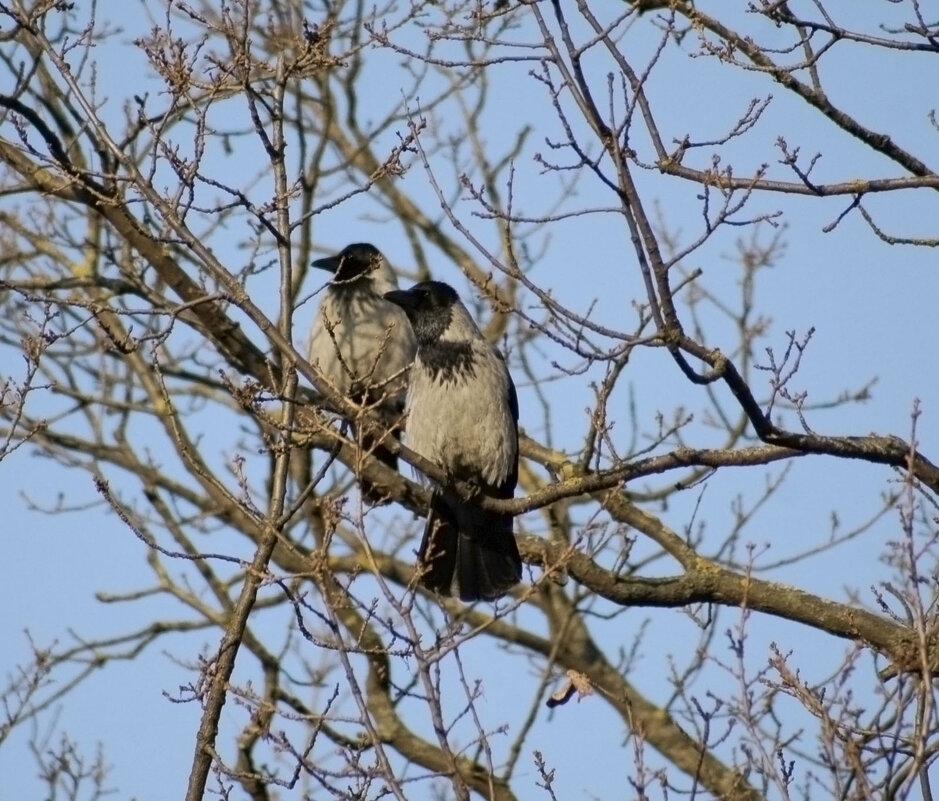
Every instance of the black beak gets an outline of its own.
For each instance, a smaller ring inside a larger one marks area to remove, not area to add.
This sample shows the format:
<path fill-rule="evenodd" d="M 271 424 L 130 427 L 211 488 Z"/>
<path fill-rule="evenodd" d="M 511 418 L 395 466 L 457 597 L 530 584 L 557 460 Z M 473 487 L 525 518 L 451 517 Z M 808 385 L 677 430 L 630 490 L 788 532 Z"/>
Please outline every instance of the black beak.
<path fill-rule="evenodd" d="M 336 273 L 342 262 L 342 257 L 339 255 L 335 255 L 312 261 L 311 266 L 331 272 Z"/>
<path fill-rule="evenodd" d="M 402 290 L 394 290 L 384 294 L 384 299 L 397 305 L 406 310 L 415 308 L 417 304 L 417 299 L 410 291 Z"/>

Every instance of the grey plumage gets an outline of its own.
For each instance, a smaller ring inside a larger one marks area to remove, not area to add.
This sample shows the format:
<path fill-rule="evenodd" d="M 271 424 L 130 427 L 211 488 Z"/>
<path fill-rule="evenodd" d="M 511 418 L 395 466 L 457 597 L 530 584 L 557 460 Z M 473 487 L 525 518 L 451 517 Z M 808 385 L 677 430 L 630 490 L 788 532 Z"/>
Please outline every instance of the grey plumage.
<path fill-rule="evenodd" d="M 417 354 L 409 378 L 406 442 L 411 449 L 442 467 L 450 476 L 473 484 L 490 497 L 513 498 L 518 472 L 517 400 L 515 388 L 501 354 L 486 341 L 453 288 L 443 282 L 421 282 L 407 291 L 391 291 L 384 296 L 404 309 L 417 339 Z M 425 585 L 444 594 L 457 593 L 463 600 L 496 599 L 521 580 L 521 561 L 513 531 L 513 516 L 490 512 L 444 488 L 436 488 L 419 554 Z"/>
<path fill-rule="evenodd" d="M 312 266 L 333 272 L 315 318 L 311 337 L 310 360 L 318 365 L 328 382 L 337 390 L 359 403 L 376 405 L 391 416 L 403 413 L 407 384 L 406 371 L 416 353 L 415 338 L 406 316 L 400 308 L 384 299 L 383 295 L 397 288 L 397 277 L 381 253 L 372 244 L 356 243 L 346 247 L 337 255 L 313 261 Z M 363 437 L 363 446 L 368 449 L 375 448 L 375 455 L 392 467 L 397 467 L 396 457 L 380 446 L 375 447 L 371 438 Z"/>

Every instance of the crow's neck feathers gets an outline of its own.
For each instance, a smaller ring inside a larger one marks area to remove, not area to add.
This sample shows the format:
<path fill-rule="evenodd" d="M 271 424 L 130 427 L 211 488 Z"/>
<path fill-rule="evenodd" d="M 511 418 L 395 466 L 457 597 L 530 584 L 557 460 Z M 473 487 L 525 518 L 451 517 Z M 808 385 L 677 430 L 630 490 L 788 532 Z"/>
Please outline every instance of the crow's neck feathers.
<path fill-rule="evenodd" d="M 483 339 L 482 334 L 458 298 L 451 301 L 425 309 L 411 320 L 417 341 L 420 362 L 435 380 L 439 380 L 446 383 L 475 372 L 473 343 Z"/>
<path fill-rule="evenodd" d="M 475 362 L 473 350 L 470 343 L 441 340 L 432 344 L 418 345 L 418 356 L 422 367 L 428 372 L 432 379 L 445 383 L 475 374 Z"/>

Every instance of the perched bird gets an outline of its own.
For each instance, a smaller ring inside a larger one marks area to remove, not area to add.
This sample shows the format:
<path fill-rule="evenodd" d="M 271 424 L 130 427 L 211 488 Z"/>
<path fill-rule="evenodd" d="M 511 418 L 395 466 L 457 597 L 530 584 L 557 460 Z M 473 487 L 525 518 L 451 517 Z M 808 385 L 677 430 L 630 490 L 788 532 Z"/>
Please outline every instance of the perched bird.
<path fill-rule="evenodd" d="M 333 387 L 360 404 L 375 405 L 390 416 L 400 417 L 404 409 L 407 385 L 406 370 L 413 361 L 416 350 L 415 338 L 406 315 L 399 307 L 384 299 L 384 294 L 397 288 L 397 277 L 382 254 L 372 244 L 357 243 L 349 245 L 336 255 L 313 261 L 312 266 L 332 272 L 333 276 L 326 289 L 313 324 L 310 357 Z M 362 445 L 389 466 L 397 469 L 397 458 L 368 436 L 362 436 Z M 362 485 L 368 497 L 377 497 L 372 487 Z"/>
<path fill-rule="evenodd" d="M 501 354 L 487 342 L 452 287 L 441 282 L 427 280 L 408 289 L 386 293 L 385 298 L 404 309 L 417 340 L 417 354 L 408 379 L 406 442 L 413 451 L 441 466 L 451 477 L 470 483 L 489 496 L 502 499 L 513 498 L 518 476 L 517 393 Z M 520 581 L 522 564 L 514 534 L 512 515 L 486 511 L 474 502 L 463 500 L 451 490 L 436 488 L 418 556 L 424 585 L 443 594 L 457 594 L 464 601 L 497 599 Z"/>

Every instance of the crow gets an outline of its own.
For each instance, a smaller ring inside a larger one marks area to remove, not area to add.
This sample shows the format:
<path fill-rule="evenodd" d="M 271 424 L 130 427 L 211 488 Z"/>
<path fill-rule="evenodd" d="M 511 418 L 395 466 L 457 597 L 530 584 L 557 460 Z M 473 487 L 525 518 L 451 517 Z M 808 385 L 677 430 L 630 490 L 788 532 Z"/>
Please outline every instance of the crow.
<path fill-rule="evenodd" d="M 310 357 L 333 387 L 357 403 L 376 406 L 392 421 L 403 415 L 407 385 L 407 369 L 414 359 L 417 346 L 408 319 L 400 308 L 384 299 L 384 294 L 397 288 L 397 277 L 382 254 L 372 244 L 356 243 L 349 245 L 336 255 L 313 261 L 312 266 L 329 271 L 333 274 L 320 305 L 312 329 Z M 396 470 L 398 459 L 370 436 L 362 436 L 362 447 Z M 372 501 L 381 497 L 375 488 L 363 483 L 363 491 Z"/>
<path fill-rule="evenodd" d="M 502 499 L 513 498 L 518 475 L 517 393 L 501 353 L 487 342 L 451 285 L 427 280 L 408 289 L 386 292 L 385 298 L 404 309 L 417 341 L 417 354 L 410 371 L 405 436 L 408 447 L 441 467 L 450 477 L 467 482 L 489 496 Z M 435 487 L 418 558 L 423 585 L 444 595 L 457 594 L 463 601 L 496 600 L 521 580 L 522 564 L 514 534 L 512 515 L 483 510 L 476 502 L 464 500 L 446 487 Z"/>

